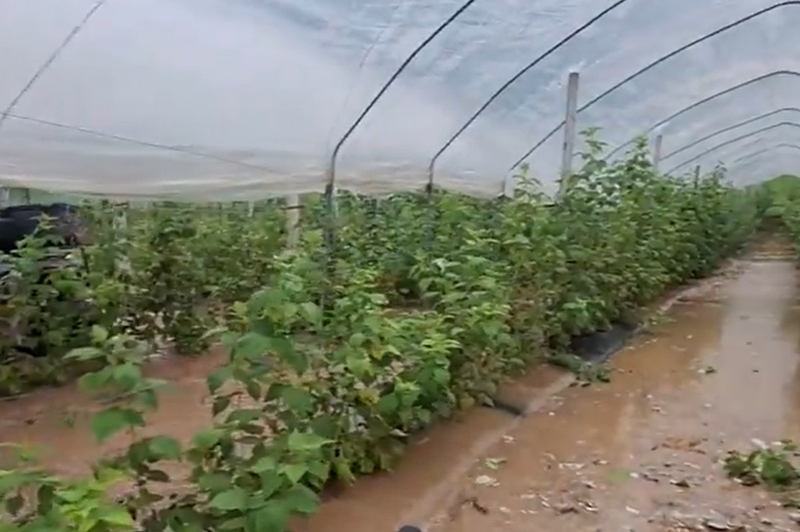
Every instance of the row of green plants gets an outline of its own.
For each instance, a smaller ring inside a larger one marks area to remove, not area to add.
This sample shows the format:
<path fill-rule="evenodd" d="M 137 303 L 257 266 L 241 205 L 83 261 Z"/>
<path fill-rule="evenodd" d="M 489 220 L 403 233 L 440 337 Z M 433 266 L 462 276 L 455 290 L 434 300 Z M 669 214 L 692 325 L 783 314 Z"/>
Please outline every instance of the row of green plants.
<path fill-rule="evenodd" d="M 796 247 L 800 250 L 800 177 L 786 174 L 773 179 L 765 183 L 761 192 L 765 209 L 765 221 L 784 232 L 788 233 Z"/>
<path fill-rule="evenodd" d="M 535 181 L 520 175 L 521 186 L 513 198 L 483 201 L 438 191 L 429 197 L 405 194 L 377 200 L 350 195 L 339 196 L 335 246 L 327 248 L 323 234 L 326 217 L 320 197 L 305 202 L 299 247 L 286 249 L 281 210 L 266 208 L 255 213 L 174 205 L 128 214 L 123 228 L 114 207 L 93 207 L 95 244 L 85 251 L 87 267 L 62 274 L 77 287 L 68 299 L 90 299 L 92 307 L 50 358 L 85 371 L 79 383 L 89 393 L 120 398 L 94 415 L 90 424 L 98 441 L 126 432 L 134 441 L 120 456 L 96 463 L 92 479 L 62 479 L 47 472 L 23 454 L 17 467 L 0 471 L 0 491 L 9 517 L 0 523 L 0 532 L 245 530 L 284 532 L 294 518 L 316 512 L 320 493 L 333 481 L 352 482 L 359 476 L 391 468 L 416 433 L 477 403 L 489 403 L 503 378 L 552 353 L 563 351 L 573 336 L 600 329 L 630 317 L 669 288 L 710 273 L 722 259 L 739 249 L 760 221 L 755 193 L 727 187 L 719 171 L 697 179 L 674 179 L 654 172 L 643 141 L 624 160 L 609 165 L 602 160 L 603 145 L 590 137 L 582 168 L 554 201 L 541 193 Z M 144 377 L 146 357 L 156 339 L 166 339 L 177 352 L 197 353 L 218 340 L 229 350 L 228 362 L 206 378 L 215 421 L 189 441 L 142 434 L 147 413 L 158 408 L 158 389 L 169 384 Z M 127 487 L 119 500 L 107 495 L 116 483 Z M 179 475 L 168 464 L 182 462 Z M 62 300 L 66 289 L 55 287 Z"/>

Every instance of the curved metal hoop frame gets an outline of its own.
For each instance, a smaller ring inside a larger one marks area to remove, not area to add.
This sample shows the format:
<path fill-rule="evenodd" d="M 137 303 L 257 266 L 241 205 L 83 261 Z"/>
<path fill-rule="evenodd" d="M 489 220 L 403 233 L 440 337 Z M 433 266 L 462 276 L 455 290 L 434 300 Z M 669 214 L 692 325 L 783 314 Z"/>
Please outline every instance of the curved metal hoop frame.
<path fill-rule="evenodd" d="M 790 127 L 800 129 L 800 123 L 788 121 L 783 121 L 778 123 L 763 127 L 717 144 L 713 146 L 693 157 L 684 161 L 664 173 L 671 174 L 677 170 L 700 159 L 709 154 L 724 147 L 757 135 L 764 132 L 783 127 Z"/>
<path fill-rule="evenodd" d="M 629 0 L 619 0 L 601 11 L 550 48 L 536 58 L 521 69 L 498 88 L 470 117 L 445 143 L 434 155 L 430 161 L 428 170 L 429 174 L 429 181 L 432 185 L 433 174 L 435 165 L 440 156 L 444 153 L 463 132 L 473 124 L 478 117 L 512 85 L 530 70 L 588 28 L 623 4 Z"/>
<path fill-rule="evenodd" d="M 660 64 L 685 51 L 703 42 L 772 11 L 785 7 L 800 5 L 800 0 L 788 0 L 773 5 L 750 14 L 688 43 L 657 59 L 619 82 L 585 104 L 577 109 L 578 113 L 583 112 L 626 84 Z M 512 165 L 511 170 L 515 169 L 565 125 L 565 121 L 562 122 L 541 139 L 529 150 Z M 631 140 L 613 152 L 634 142 Z"/>
<path fill-rule="evenodd" d="M 782 113 L 793 112 L 800 113 L 800 108 L 792 107 L 785 107 L 764 113 L 722 128 L 684 145 L 677 149 L 665 155 L 661 158 L 661 162 L 666 160 L 706 141 L 725 133 Z"/>
<path fill-rule="evenodd" d="M 769 146 L 748 154 L 742 156 L 734 160 L 731 164 L 734 165 L 750 160 L 763 154 L 768 153 L 774 149 L 785 148 L 789 148 L 793 149 L 800 150 L 800 145 L 795 144 L 791 143 L 784 142 Z"/>
<path fill-rule="evenodd" d="M 732 162 L 730 167 L 726 170 L 731 171 L 739 171 L 751 165 L 761 163 L 761 156 L 780 149 L 788 148 L 795 151 L 800 151 L 800 145 L 796 144 L 783 142 L 777 144 L 771 145 L 751 153 L 745 155 Z"/>

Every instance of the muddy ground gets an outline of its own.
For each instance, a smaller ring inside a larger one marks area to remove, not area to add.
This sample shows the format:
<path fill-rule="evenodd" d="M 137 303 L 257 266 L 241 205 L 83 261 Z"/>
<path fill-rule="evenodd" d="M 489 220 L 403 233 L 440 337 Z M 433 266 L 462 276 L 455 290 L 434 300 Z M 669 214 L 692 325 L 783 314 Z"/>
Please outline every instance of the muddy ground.
<path fill-rule="evenodd" d="M 299 524 L 298 532 L 393 532 L 402 524 L 418 525 L 427 532 L 540 531 L 548 532 L 615 531 L 740 530 L 763 531 L 797 530 L 800 513 L 781 506 L 778 497 L 758 487 L 744 487 L 726 478 L 720 461 L 731 449 L 750 450 L 755 439 L 767 442 L 800 436 L 800 299 L 793 250 L 784 242 L 774 239 L 758 245 L 714 276 L 677 295 L 663 321 L 637 337 L 610 361 L 611 382 L 575 387 L 573 377 L 552 367 L 539 368 L 507 388 L 507 393 L 528 404 L 528 415 L 519 419 L 497 410 L 477 409 L 438 427 L 414 444 L 395 472 L 364 479 L 329 502 L 310 521 Z M 87 431 L 66 428 L 62 417 L 90 408 L 70 387 L 0 403 L 0 440 L 58 446 L 47 461 L 62 472 L 79 474 L 91 460 L 111 449 L 94 446 Z M 214 356 L 181 364 L 167 360 L 153 370 L 159 375 L 175 382 L 150 430 L 188 437 L 209 422 L 202 376 L 220 360 Z"/>

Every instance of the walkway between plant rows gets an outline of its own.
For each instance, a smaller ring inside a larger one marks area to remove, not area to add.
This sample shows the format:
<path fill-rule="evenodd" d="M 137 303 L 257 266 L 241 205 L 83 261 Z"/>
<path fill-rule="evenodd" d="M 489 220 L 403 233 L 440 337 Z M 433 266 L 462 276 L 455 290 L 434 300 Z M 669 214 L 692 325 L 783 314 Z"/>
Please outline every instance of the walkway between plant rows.
<path fill-rule="evenodd" d="M 429 532 L 541 531 L 556 532 L 719 530 L 797 530 L 798 511 L 784 508 L 762 487 L 743 487 L 727 478 L 721 462 L 729 450 L 752 450 L 756 439 L 765 442 L 800 437 L 800 306 L 797 293 L 798 278 L 791 248 L 779 241 L 763 242 L 715 276 L 682 293 L 661 322 L 612 359 L 610 383 L 568 387 L 556 371 L 537 372 L 531 387 L 541 389 L 536 410 L 511 426 L 497 411 L 481 410 L 431 434 L 430 438 L 416 446 L 393 474 L 369 479 L 325 506 L 302 531 L 394 532 L 399 524 L 414 524 Z"/>

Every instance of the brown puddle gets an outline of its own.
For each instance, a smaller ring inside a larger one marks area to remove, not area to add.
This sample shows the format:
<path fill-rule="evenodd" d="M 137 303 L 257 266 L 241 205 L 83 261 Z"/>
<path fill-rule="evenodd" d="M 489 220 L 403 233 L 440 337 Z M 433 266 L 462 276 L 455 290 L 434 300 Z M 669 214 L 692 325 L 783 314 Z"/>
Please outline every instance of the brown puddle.
<path fill-rule="evenodd" d="M 532 405 L 531 414 L 521 421 L 499 411 L 478 408 L 432 430 L 425 438 L 413 444 L 395 472 L 367 477 L 322 506 L 321 512 L 296 527 L 294 532 L 394 532 L 400 524 L 426 525 L 425 532 L 482 532 L 488 530 L 541 530 L 545 532 L 616 530 L 687 530 L 709 518 L 712 525 L 743 520 L 765 528 L 762 519 L 771 519 L 773 531 L 788 522 L 786 511 L 771 505 L 768 497 L 758 489 L 737 488 L 725 478 L 717 459 L 730 449 L 750 449 L 752 437 L 767 441 L 800 435 L 800 364 L 800 304 L 796 299 L 797 274 L 783 247 L 770 246 L 752 251 L 748 259 L 680 296 L 667 321 L 613 358 L 611 383 L 569 388 L 570 378 L 552 367 L 539 368 L 510 388 L 509 395 Z M 89 462 L 124 443 L 121 439 L 100 450 L 86 428 L 68 429 L 62 421 L 65 413 L 90 410 L 90 403 L 72 388 L 42 391 L 22 399 L 0 402 L 0 432 L 2 440 L 56 447 L 46 461 L 63 473 L 81 474 Z M 147 431 L 167 433 L 186 439 L 209 423 L 204 377 L 223 357 L 217 354 L 197 360 L 164 360 L 153 365 L 152 375 L 174 381 Z"/>

